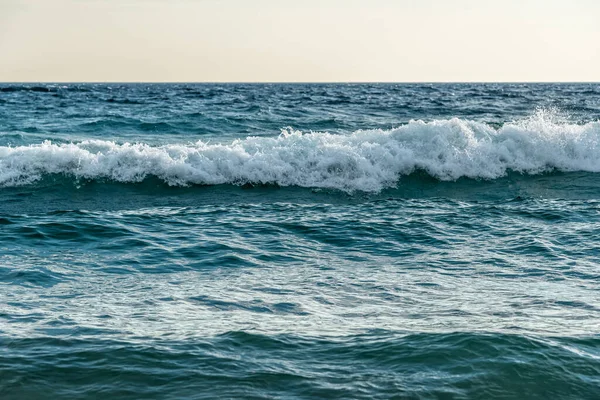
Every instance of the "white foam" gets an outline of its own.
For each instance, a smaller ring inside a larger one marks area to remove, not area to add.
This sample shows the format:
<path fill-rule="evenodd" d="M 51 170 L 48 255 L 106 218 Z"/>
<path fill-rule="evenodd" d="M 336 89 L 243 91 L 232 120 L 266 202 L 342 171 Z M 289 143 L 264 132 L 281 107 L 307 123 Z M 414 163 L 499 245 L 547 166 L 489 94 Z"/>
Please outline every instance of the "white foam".
<path fill-rule="evenodd" d="M 212 144 L 201 141 L 191 144 L 174 144 L 159 146 L 91 140 L 68 144 L 54 144 L 48 141 L 28 146 L 0 147 L 0 187 L 31 184 L 48 174 L 62 174 L 80 179 L 105 179 L 121 182 L 138 182 L 150 176 L 158 177 L 170 185 L 213 184 L 275 183 L 284 186 L 331 188 L 347 191 L 376 191 L 396 185 L 400 177 L 420 169 L 441 180 L 455 180 L 461 177 L 488 179 L 500 178 L 510 170 L 532 174 L 553 170 L 600 172 L 600 121 L 581 125 L 558 121 L 554 114 L 540 111 L 530 118 L 519 122 L 508 123 L 497 129 L 483 123 L 455 118 L 430 122 L 414 121 L 393 130 L 362 130 L 345 136 L 319 132 L 310 133 L 288 130 L 275 138 L 253 137 L 222 144 Z"/>

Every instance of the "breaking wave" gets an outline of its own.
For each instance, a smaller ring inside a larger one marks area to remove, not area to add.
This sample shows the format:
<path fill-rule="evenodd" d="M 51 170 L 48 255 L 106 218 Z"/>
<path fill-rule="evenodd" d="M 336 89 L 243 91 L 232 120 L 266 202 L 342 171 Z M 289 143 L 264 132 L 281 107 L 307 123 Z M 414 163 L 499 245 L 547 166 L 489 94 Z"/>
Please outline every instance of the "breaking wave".
<path fill-rule="evenodd" d="M 66 144 L 43 143 L 14 147 L 0 146 L 0 186 L 5 187 L 31 184 L 48 175 L 57 174 L 79 179 L 139 182 L 149 177 L 159 178 L 169 185 L 266 184 L 372 192 L 396 186 L 402 176 L 421 170 L 440 180 L 455 180 L 462 177 L 478 179 L 493 179 L 502 177 L 511 171 L 527 174 L 538 174 L 551 171 L 575 171 L 600 172 L 600 121 L 576 124 L 561 120 L 551 112 L 541 110 L 528 119 L 504 124 L 498 128 L 479 122 L 457 118 L 427 122 L 417 120 L 391 130 L 362 130 L 346 135 L 315 132 L 304 133 L 291 129 L 284 130 L 278 137 L 250 137 L 227 143 L 213 143 L 202 141 L 186 144 L 151 145 L 143 143 L 120 143 L 98 140 L 89 140 Z"/>

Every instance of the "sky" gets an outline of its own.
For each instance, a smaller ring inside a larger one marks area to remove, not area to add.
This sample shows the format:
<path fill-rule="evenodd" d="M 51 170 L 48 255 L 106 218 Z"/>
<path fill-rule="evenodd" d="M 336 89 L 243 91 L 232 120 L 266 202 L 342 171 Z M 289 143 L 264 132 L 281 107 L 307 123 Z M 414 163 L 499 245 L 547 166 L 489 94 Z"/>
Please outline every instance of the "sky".
<path fill-rule="evenodd" d="M 0 0 L 0 82 L 107 82 L 405 82 L 600 81 L 600 0 L 228 0 Z"/>

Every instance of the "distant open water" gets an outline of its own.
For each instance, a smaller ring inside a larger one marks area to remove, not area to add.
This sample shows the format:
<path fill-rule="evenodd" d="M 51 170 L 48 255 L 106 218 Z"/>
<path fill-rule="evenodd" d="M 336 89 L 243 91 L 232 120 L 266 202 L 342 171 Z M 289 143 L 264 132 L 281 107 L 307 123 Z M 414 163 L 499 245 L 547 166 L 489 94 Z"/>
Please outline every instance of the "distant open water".
<path fill-rule="evenodd" d="M 461 399 L 600 399 L 600 84 L 0 84 L 0 399 L 212 399 L 216 398 Z"/>

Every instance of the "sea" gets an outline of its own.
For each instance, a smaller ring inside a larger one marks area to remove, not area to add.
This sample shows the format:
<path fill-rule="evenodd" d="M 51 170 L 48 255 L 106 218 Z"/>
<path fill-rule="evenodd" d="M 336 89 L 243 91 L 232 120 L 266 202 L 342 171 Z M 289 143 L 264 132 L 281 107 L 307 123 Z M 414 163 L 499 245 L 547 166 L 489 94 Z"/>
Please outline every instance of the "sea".
<path fill-rule="evenodd" d="M 0 83 L 0 399 L 600 399 L 600 83 L 431 84 L 288 84 Z"/>

